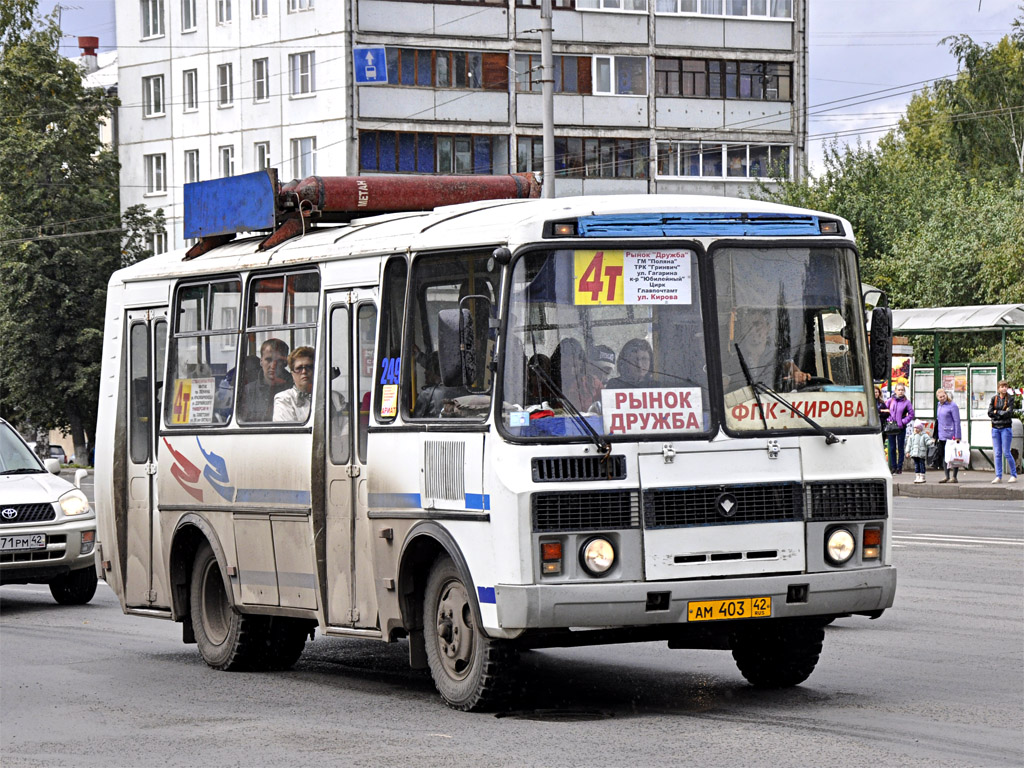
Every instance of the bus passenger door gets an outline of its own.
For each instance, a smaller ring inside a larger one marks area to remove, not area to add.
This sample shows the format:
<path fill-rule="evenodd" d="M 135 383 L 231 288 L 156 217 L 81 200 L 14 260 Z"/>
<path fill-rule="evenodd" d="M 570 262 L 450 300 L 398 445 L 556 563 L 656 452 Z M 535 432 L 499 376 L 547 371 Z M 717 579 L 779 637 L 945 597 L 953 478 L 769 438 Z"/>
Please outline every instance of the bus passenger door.
<path fill-rule="evenodd" d="M 167 333 L 167 308 L 162 307 L 145 310 L 132 310 L 127 313 L 128 337 L 127 441 L 125 463 L 127 476 L 126 529 L 127 564 L 125 575 L 125 597 L 128 606 L 153 608 L 170 606 L 170 594 L 161 573 L 154 571 L 154 563 L 159 561 L 159 532 L 156 494 L 158 431 L 161 409 Z"/>
<path fill-rule="evenodd" d="M 329 343 L 330 362 L 326 417 L 328 444 L 325 476 L 327 488 L 326 533 L 327 618 L 329 626 L 376 627 L 377 615 L 371 556 L 372 548 L 367 510 L 366 453 L 377 311 L 373 289 L 357 289 L 328 295 Z"/>

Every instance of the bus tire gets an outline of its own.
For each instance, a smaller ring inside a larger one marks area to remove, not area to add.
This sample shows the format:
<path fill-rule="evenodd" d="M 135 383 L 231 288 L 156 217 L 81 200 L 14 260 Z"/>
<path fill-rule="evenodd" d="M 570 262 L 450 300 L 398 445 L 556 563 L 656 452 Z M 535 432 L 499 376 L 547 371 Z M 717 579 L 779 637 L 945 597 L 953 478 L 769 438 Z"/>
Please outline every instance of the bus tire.
<path fill-rule="evenodd" d="M 303 652 L 306 640 L 310 633 L 307 623 L 296 619 L 278 616 L 266 618 L 267 624 L 265 642 L 265 652 L 259 668 L 274 671 L 282 671 L 291 669 L 298 660 Z"/>
<path fill-rule="evenodd" d="M 449 557 L 442 557 L 435 562 L 428 577 L 424 601 L 424 636 L 428 666 L 437 689 L 448 706 L 460 711 L 480 711 L 494 708 L 506 701 L 510 693 L 511 681 L 510 668 L 515 662 L 516 652 L 508 643 L 488 638 L 477 625 L 471 594 L 461 573 Z"/>
<path fill-rule="evenodd" d="M 259 668 L 263 655 L 259 636 L 265 634 L 266 622 L 259 617 L 251 617 L 236 612 L 228 599 L 219 562 L 209 543 L 204 542 L 198 549 L 193 564 L 190 587 L 190 613 L 195 639 L 202 657 L 210 667 L 221 670 L 245 670 Z"/>
<path fill-rule="evenodd" d="M 70 572 L 54 579 L 49 584 L 50 592 L 56 602 L 61 605 L 85 605 L 92 599 L 96 592 L 98 580 L 94 567 L 87 567 Z"/>
<path fill-rule="evenodd" d="M 733 657 L 742 675 L 751 685 L 761 688 L 782 688 L 795 686 L 805 681 L 813 671 L 819 659 L 824 639 L 824 630 L 820 623 L 794 622 L 780 622 L 774 626 L 757 631 L 745 632 L 736 636 L 733 643 Z"/>

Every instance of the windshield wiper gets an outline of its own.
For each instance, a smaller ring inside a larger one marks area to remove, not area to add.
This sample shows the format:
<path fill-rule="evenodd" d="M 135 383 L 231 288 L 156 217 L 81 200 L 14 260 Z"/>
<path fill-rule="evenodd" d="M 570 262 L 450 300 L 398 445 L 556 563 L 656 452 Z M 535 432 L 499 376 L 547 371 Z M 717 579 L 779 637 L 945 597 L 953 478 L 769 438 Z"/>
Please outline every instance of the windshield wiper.
<path fill-rule="evenodd" d="M 34 473 L 42 473 L 46 471 L 38 468 L 27 468 L 19 468 L 7 470 L 0 472 L 0 475 L 31 474 Z"/>
<path fill-rule="evenodd" d="M 598 433 L 558 386 L 550 376 L 538 363 L 535 362 L 529 365 L 531 371 L 537 374 L 544 384 L 548 386 L 561 401 L 563 405 L 569 412 L 575 423 L 583 428 L 590 436 L 595 445 L 602 455 L 607 456 L 611 450 L 611 444 Z"/>
<path fill-rule="evenodd" d="M 845 443 L 845 438 L 840 438 L 830 431 L 823 427 L 778 394 L 773 390 L 762 383 L 753 381 L 752 376 L 737 343 L 735 347 L 745 378 L 753 391 L 766 430 L 768 429 L 763 407 L 759 392 L 763 393 L 785 406 L 807 423 L 819 434 L 825 437 L 826 446 L 838 443 Z"/>

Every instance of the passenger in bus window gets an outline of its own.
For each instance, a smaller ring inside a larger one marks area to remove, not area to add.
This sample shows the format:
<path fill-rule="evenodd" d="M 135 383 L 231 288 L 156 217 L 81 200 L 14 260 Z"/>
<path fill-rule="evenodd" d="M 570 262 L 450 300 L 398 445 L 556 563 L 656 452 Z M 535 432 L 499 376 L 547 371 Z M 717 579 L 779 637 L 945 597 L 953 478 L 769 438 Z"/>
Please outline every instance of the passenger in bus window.
<path fill-rule="evenodd" d="M 652 372 L 653 351 L 650 345 L 644 338 L 634 338 L 626 342 L 623 346 L 618 359 L 618 376 L 609 380 L 605 386 L 614 389 L 648 387 L 652 385 Z"/>
<path fill-rule="evenodd" d="M 589 370 L 589 363 L 581 343 L 576 339 L 571 337 L 560 340 L 551 358 L 551 372 L 552 378 L 565 396 L 580 411 L 589 411 L 594 405 L 600 406 L 601 392 L 604 387 L 603 381 Z"/>
<path fill-rule="evenodd" d="M 788 389 L 805 384 L 812 377 L 797 366 L 792 355 L 792 346 L 772 332 L 770 313 L 766 310 L 746 309 L 737 312 L 732 340 L 723 357 L 726 391 L 730 392 L 747 385 L 746 378 L 736 350 L 737 345 L 748 368 L 752 380 L 779 390 Z"/>
<path fill-rule="evenodd" d="M 295 386 L 274 396 L 273 414 L 273 422 L 305 422 L 309 414 L 314 368 L 314 350 L 306 345 L 295 349 L 288 357 L 288 364 Z"/>
<path fill-rule="evenodd" d="M 270 421 L 273 413 L 274 397 L 279 393 L 288 389 L 292 383 L 288 379 L 286 368 L 289 350 L 288 345 L 279 338 L 269 338 L 261 344 L 259 364 L 260 372 L 253 380 L 249 380 L 249 370 L 247 366 L 243 366 L 247 382 L 242 392 L 239 402 L 240 417 L 243 421 L 252 422 Z"/>

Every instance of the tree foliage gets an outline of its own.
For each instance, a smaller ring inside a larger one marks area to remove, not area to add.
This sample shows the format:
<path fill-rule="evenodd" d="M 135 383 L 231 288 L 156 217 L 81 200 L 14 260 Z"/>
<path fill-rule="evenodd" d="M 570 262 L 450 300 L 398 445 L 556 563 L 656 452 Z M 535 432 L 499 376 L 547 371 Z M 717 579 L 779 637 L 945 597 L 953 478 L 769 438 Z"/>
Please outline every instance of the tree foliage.
<path fill-rule="evenodd" d="M 4 363 L 0 393 L 0 411 L 38 428 L 60 428 L 71 432 L 78 455 L 85 455 L 95 429 L 106 284 L 112 271 L 142 254 L 139 247 L 123 249 L 118 196 L 118 162 L 114 152 L 100 145 L 99 124 L 116 106 L 116 100 L 101 89 L 84 88 L 81 69 L 58 53 L 60 30 L 51 18 L 25 22 L 36 3 L 18 0 L 0 15 L 0 40 L 6 41 L 0 57 L 0 258 L 0 356 Z M 143 211 L 133 214 L 137 227 L 162 226 L 162 212 L 151 218 Z"/>
<path fill-rule="evenodd" d="M 981 46 L 964 34 L 946 41 L 961 65 L 957 78 L 937 82 L 914 96 L 897 128 L 872 147 L 827 145 L 823 171 L 816 177 L 761 186 L 758 197 L 836 213 L 851 221 L 862 257 L 862 278 L 888 292 L 893 306 L 902 308 L 1024 302 L 1024 27 L 1018 18 L 1012 33 L 993 46 Z M 944 341 L 943 358 L 990 360 L 999 358 L 997 339 L 965 337 Z M 1024 380 L 1024 359 L 1012 354 L 1007 359 L 1008 374 L 1016 381 Z"/>

